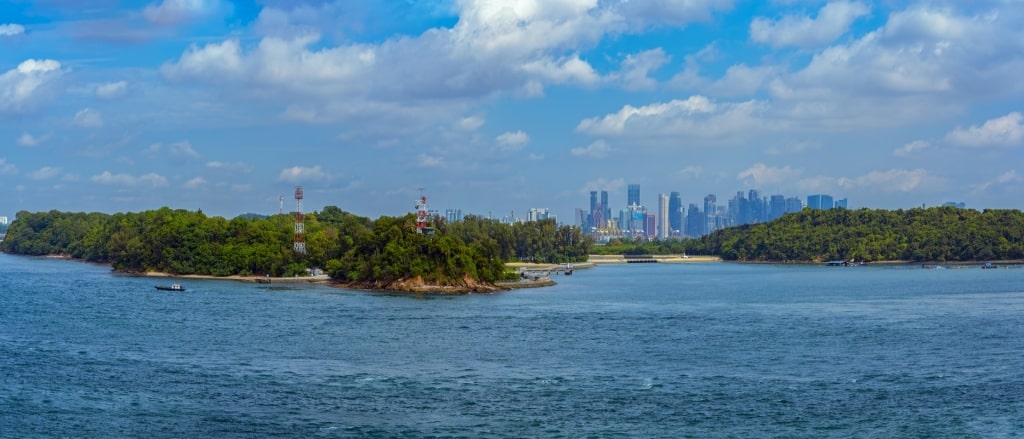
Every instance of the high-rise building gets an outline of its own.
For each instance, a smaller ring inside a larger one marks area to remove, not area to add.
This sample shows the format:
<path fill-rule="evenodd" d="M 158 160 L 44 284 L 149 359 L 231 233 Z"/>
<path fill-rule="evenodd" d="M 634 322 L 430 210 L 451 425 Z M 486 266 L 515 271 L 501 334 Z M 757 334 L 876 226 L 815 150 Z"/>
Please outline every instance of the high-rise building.
<path fill-rule="evenodd" d="M 702 236 L 703 234 L 703 226 L 705 221 L 698 206 L 696 204 L 690 203 L 687 210 L 685 235 L 692 238 Z"/>
<path fill-rule="evenodd" d="M 769 199 L 767 210 L 766 220 L 769 221 L 779 218 L 785 214 L 785 197 L 782 195 L 771 195 Z"/>
<path fill-rule="evenodd" d="M 0 224 L 4 225 L 8 225 L 9 218 L 6 216 L 0 216 Z"/>
<path fill-rule="evenodd" d="M 588 224 L 590 228 L 599 228 L 602 226 L 597 223 L 594 213 L 598 207 L 598 196 L 597 191 L 590 191 L 590 195 L 588 217 Z"/>
<path fill-rule="evenodd" d="M 450 208 L 445 210 L 445 218 L 448 223 L 456 222 L 458 221 L 462 221 L 463 215 L 461 209 L 452 209 Z"/>
<path fill-rule="evenodd" d="M 834 205 L 832 196 L 828 195 L 820 194 L 810 195 L 807 198 L 807 206 L 813 209 L 820 209 L 824 210 L 831 209 L 835 206 Z"/>
<path fill-rule="evenodd" d="M 702 235 L 711 233 L 716 230 L 717 226 L 717 205 L 716 207 L 717 198 L 714 194 L 710 194 L 704 198 L 704 213 L 703 211 L 705 222 L 704 229 Z"/>
<path fill-rule="evenodd" d="M 658 229 L 658 215 L 651 213 L 646 213 L 645 215 L 644 228 L 645 232 L 644 236 L 648 238 L 654 238 Z"/>
<path fill-rule="evenodd" d="M 602 227 L 606 227 L 609 225 L 606 223 L 612 219 L 612 213 L 609 202 L 608 197 L 608 191 L 601 191 L 600 203 L 602 210 Z"/>
<path fill-rule="evenodd" d="M 658 238 L 661 239 L 667 239 L 670 233 L 669 212 L 669 197 L 663 193 L 659 193 L 659 200 L 657 224 Z"/>
<path fill-rule="evenodd" d="M 683 223 L 682 219 L 684 215 L 681 197 L 679 192 L 671 192 L 668 205 L 669 229 L 669 234 L 673 236 L 683 233 Z"/>
<path fill-rule="evenodd" d="M 641 205 L 640 198 L 640 188 L 639 184 L 628 184 L 627 202 L 627 206 Z"/>
<path fill-rule="evenodd" d="M 550 217 L 549 209 L 545 208 L 531 208 L 528 213 L 528 221 L 538 221 L 546 219 Z"/>
<path fill-rule="evenodd" d="M 785 199 L 785 213 L 793 213 L 801 211 L 803 207 L 801 200 L 797 197 L 791 197 Z"/>
<path fill-rule="evenodd" d="M 848 202 L 847 198 L 843 198 L 835 201 L 834 206 L 836 208 L 840 208 L 847 209 L 848 206 Z"/>
<path fill-rule="evenodd" d="M 761 197 L 759 191 L 752 189 L 748 191 L 748 208 L 749 214 L 748 219 L 749 223 L 761 223 L 766 221 L 765 202 Z"/>

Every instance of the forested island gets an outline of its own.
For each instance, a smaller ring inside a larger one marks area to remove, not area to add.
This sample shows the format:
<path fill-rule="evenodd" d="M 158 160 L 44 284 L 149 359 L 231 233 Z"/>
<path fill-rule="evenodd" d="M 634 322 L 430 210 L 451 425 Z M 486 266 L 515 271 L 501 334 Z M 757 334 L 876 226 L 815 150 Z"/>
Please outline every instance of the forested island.
<path fill-rule="evenodd" d="M 682 253 L 714 256 L 733 261 L 792 262 L 818 262 L 834 260 L 936 262 L 973 262 L 995 260 L 1018 260 L 1024 258 L 1024 211 L 1005 209 L 988 209 L 981 211 L 952 207 L 933 207 L 904 210 L 860 209 L 856 210 L 838 209 L 823 210 L 809 209 L 785 215 L 771 222 L 727 228 L 696 239 L 647 241 L 643 240 L 611 240 L 607 246 L 595 246 L 594 254 L 661 254 Z"/>
<path fill-rule="evenodd" d="M 230 220 L 197 212 L 169 208 L 133 213 L 18 212 L 0 246 L 2 252 L 25 255 L 59 255 L 85 261 L 109 264 L 117 271 L 132 273 L 162 272 L 178 275 L 293 277 L 307 275 L 310 268 L 321 268 L 335 281 L 349 286 L 375 289 L 421 291 L 432 287 L 449 292 L 490 291 L 498 289 L 494 283 L 516 273 L 506 273 L 505 263 L 511 261 L 558 263 L 585 261 L 593 241 L 576 227 L 558 226 L 553 219 L 509 225 L 473 215 L 449 224 L 437 216 L 432 234 L 417 234 L 413 213 L 402 217 L 381 217 L 373 221 L 328 205 L 322 211 L 304 214 L 305 255 L 293 251 L 295 214 L 283 214 L 266 217 L 236 217 Z"/>

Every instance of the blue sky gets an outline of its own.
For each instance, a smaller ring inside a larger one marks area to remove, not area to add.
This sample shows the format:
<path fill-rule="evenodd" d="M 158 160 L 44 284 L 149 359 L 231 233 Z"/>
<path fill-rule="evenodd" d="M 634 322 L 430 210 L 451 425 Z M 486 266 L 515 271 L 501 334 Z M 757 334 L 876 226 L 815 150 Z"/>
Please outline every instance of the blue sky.
<path fill-rule="evenodd" d="M 253 2 L 202 0 L 114 1 L 13 1 L 0 3 L 0 215 L 43 210 L 118 212 L 173 207 L 230 217 L 246 212 L 277 213 L 282 194 L 291 210 L 294 186 L 304 186 L 306 212 L 332 205 L 369 217 L 410 213 L 422 187 L 433 209 L 461 208 L 465 213 L 524 216 L 529 208 L 547 207 L 563 221 L 571 221 L 574 207 L 588 207 L 590 190 L 608 190 L 614 210 L 625 206 L 626 184 L 640 184 L 643 204 L 656 207 L 658 193 L 681 192 L 684 203 L 697 203 L 711 192 L 722 202 L 740 190 L 802 197 L 819 192 L 849 199 L 850 207 L 904 208 L 958 201 L 977 208 L 1024 208 L 1024 4 L 1020 0 L 934 1 L 526 0 Z"/>

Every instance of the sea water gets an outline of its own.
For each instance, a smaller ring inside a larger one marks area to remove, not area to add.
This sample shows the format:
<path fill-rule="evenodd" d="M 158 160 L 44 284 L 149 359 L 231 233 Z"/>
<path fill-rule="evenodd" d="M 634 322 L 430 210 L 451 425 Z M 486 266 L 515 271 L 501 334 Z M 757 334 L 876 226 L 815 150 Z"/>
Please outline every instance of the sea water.
<path fill-rule="evenodd" d="M 378 293 L 311 285 L 267 285 L 220 281 L 181 280 L 188 292 L 156 291 L 162 280 L 118 275 L 103 266 L 60 260 L 0 255 L 0 437 L 667 437 L 1019 437 L 1024 435 L 1024 270 L 943 270 L 710 263 L 607 265 L 555 277 L 556 286 L 483 295 L 433 296 Z"/>

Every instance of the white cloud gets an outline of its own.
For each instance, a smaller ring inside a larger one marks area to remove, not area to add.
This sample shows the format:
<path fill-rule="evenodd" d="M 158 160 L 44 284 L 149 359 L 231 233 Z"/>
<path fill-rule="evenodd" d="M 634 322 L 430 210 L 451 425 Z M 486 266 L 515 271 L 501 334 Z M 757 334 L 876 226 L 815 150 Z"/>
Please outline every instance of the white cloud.
<path fill-rule="evenodd" d="M 627 56 L 622 63 L 622 71 L 621 76 L 625 88 L 629 90 L 650 90 L 656 88 L 658 82 L 649 76 L 650 73 L 658 69 L 669 61 L 671 57 L 667 56 L 661 47 L 654 49 Z"/>
<path fill-rule="evenodd" d="M 171 156 L 181 158 L 198 158 L 200 157 L 199 153 L 194 150 L 190 142 L 185 141 L 169 144 L 168 151 Z"/>
<path fill-rule="evenodd" d="M 63 172 L 63 168 L 59 167 L 52 167 L 46 166 L 27 175 L 29 178 L 35 180 L 45 180 L 54 178 L 58 176 Z"/>
<path fill-rule="evenodd" d="M 581 191 L 582 193 L 587 194 L 592 191 L 606 191 L 613 192 L 621 189 L 626 186 L 625 180 L 623 178 L 611 179 L 603 178 L 603 177 L 585 183 Z"/>
<path fill-rule="evenodd" d="M 847 31 L 853 21 L 870 13 L 870 8 L 862 2 L 837 1 L 829 3 L 822 7 L 818 13 L 817 18 L 811 18 L 807 16 L 789 15 L 774 21 L 759 17 L 754 19 L 750 26 L 750 33 L 752 41 L 769 44 L 774 47 L 792 46 L 803 47 L 815 47 L 833 41 Z"/>
<path fill-rule="evenodd" d="M 243 162 L 228 163 L 217 161 L 211 161 L 206 164 L 207 167 L 212 169 L 231 170 L 235 170 L 245 172 L 249 172 L 253 169 L 251 166 Z"/>
<path fill-rule="evenodd" d="M 483 117 L 475 116 L 470 116 L 459 119 L 456 124 L 457 128 L 464 131 L 475 131 L 483 125 L 485 121 Z"/>
<path fill-rule="evenodd" d="M 515 152 L 521 150 L 529 143 L 530 139 L 529 135 L 521 130 L 513 132 L 506 132 L 496 137 L 496 141 L 498 150 L 504 152 Z"/>
<path fill-rule="evenodd" d="M 1009 170 L 989 181 L 972 186 L 972 190 L 976 193 L 980 193 L 985 192 L 992 188 L 1011 185 L 1018 186 L 1022 183 L 1024 183 L 1024 177 L 1017 174 L 1015 170 Z"/>
<path fill-rule="evenodd" d="M 153 187 L 163 187 L 167 186 L 167 178 L 154 173 L 145 174 L 137 177 L 129 174 L 113 174 L 109 171 L 105 171 L 101 174 L 91 177 L 92 181 L 100 184 L 109 185 L 127 186 L 130 187 L 146 185 Z"/>
<path fill-rule="evenodd" d="M 860 188 L 880 192 L 909 192 L 921 189 L 933 189 L 946 184 L 942 178 L 929 174 L 926 170 L 922 169 L 907 170 L 903 169 L 892 169 L 885 171 L 872 171 L 865 175 L 852 178 L 840 177 L 836 182 L 837 186 L 845 189 Z"/>
<path fill-rule="evenodd" d="M 219 2 L 215 0 L 162 0 L 161 2 L 148 5 L 142 11 L 144 17 L 149 21 L 156 24 L 167 25 L 171 25 L 212 13 L 217 10 L 220 6 Z"/>
<path fill-rule="evenodd" d="M 893 150 L 892 155 L 900 157 L 909 157 L 917 152 L 922 151 L 929 148 L 932 145 L 928 142 L 923 140 L 915 140 L 904 145 L 899 148 Z"/>
<path fill-rule="evenodd" d="M 319 166 L 309 167 L 295 166 L 284 169 L 279 173 L 278 181 L 281 181 L 293 183 L 299 183 L 307 181 L 316 181 L 328 179 L 328 175 Z"/>
<path fill-rule="evenodd" d="M 91 128 L 102 127 L 104 123 L 101 115 L 98 111 L 86 108 L 77 112 L 74 117 L 74 124 L 80 127 Z"/>
<path fill-rule="evenodd" d="M 25 147 L 35 147 L 41 144 L 50 138 L 51 136 L 50 134 L 46 134 L 42 136 L 36 137 L 29 133 L 23 133 L 17 140 L 18 145 Z"/>
<path fill-rule="evenodd" d="M 753 185 L 773 185 L 796 180 L 802 172 L 802 170 L 793 168 L 789 166 L 779 167 L 771 167 L 762 163 L 758 163 L 743 171 L 738 174 L 736 178 Z"/>
<path fill-rule="evenodd" d="M 685 145 L 695 140 L 703 142 L 713 139 L 723 142 L 734 142 L 739 138 L 745 137 L 764 129 L 780 129 L 785 126 L 785 122 L 776 122 L 770 127 L 766 126 L 759 115 L 767 109 L 765 104 L 755 101 L 735 103 L 715 103 L 703 96 L 693 96 L 685 100 L 675 100 L 638 107 L 627 105 L 617 112 L 600 117 L 584 119 L 575 127 L 578 132 L 598 136 L 620 136 L 635 139 L 650 139 L 675 146 Z"/>
<path fill-rule="evenodd" d="M 13 175 L 17 173 L 17 169 L 15 165 L 6 162 L 6 158 L 0 157 L 0 175 Z"/>
<path fill-rule="evenodd" d="M 0 75 L 0 113 L 23 113 L 31 111 L 38 107 L 41 103 L 49 100 L 55 94 L 54 85 L 62 75 L 61 64 L 54 60 L 45 59 L 41 60 L 29 59 L 19 64 L 17 68 L 8 71 Z"/>
<path fill-rule="evenodd" d="M 7 36 L 15 36 L 24 34 L 25 30 L 24 26 L 17 24 L 0 24 L 0 37 Z"/>
<path fill-rule="evenodd" d="M 701 166 L 695 166 L 691 165 L 683 168 L 677 171 L 677 175 L 685 179 L 698 179 L 702 176 L 704 171 Z"/>
<path fill-rule="evenodd" d="M 611 147 L 603 140 L 596 140 L 587 146 L 583 147 L 572 148 L 570 152 L 573 156 L 580 157 L 585 157 L 595 159 L 599 159 L 607 157 L 611 150 Z"/>
<path fill-rule="evenodd" d="M 95 93 L 98 98 L 109 100 L 120 98 L 127 94 L 127 81 L 118 81 L 114 82 L 101 84 L 96 87 Z"/>
<path fill-rule="evenodd" d="M 1004 116 L 989 120 L 980 126 L 974 125 L 966 129 L 957 128 L 946 135 L 946 140 L 956 145 L 967 147 L 1010 146 L 1019 146 L 1024 135 L 1024 116 L 1018 112 L 1012 112 Z"/>
<path fill-rule="evenodd" d="M 427 168 L 438 168 L 443 166 L 444 164 L 443 160 L 439 157 L 425 154 L 420 154 L 417 158 L 417 166 Z"/>
<path fill-rule="evenodd" d="M 183 187 L 186 189 L 192 189 L 192 190 L 201 188 L 207 184 L 207 182 L 204 178 L 200 177 L 195 177 L 184 183 Z"/>

